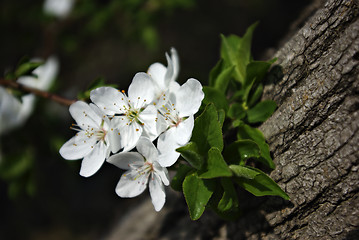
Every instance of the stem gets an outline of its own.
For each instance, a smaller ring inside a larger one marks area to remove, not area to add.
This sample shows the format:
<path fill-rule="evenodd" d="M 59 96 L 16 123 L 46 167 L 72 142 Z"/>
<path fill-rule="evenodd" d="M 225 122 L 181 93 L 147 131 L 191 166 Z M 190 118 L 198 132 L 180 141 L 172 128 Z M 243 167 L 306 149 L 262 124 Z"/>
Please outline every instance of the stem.
<path fill-rule="evenodd" d="M 73 100 L 67 99 L 51 93 L 37 89 L 36 88 L 28 87 L 24 85 L 14 81 L 2 79 L 0 77 L 0 85 L 1 85 L 15 89 L 28 93 L 31 93 L 35 95 L 39 96 L 43 98 L 49 99 L 63 105 L 68 106 L 69 106 L 75 102 L 77 101 L 75 100 Z"/>

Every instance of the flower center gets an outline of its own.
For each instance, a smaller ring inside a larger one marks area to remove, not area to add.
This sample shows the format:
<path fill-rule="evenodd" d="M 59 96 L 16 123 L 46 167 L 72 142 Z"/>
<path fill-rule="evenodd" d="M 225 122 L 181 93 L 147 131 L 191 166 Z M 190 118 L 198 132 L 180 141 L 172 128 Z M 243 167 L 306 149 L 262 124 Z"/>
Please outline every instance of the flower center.
<path fill-rule="evenodd" d="M 107 132 L 107 131 L 102 128 L 100 129 L 99 130 L 94 133 L 96 134 L 94 134 L 98 142 L 99 141 L 104 141 L 105 143 L 105 139 Z"/>
<path fill-rule="evenodd" d="M 105 139 L 107 132 L 104 128 L 104 120 L 102 120 L 100 127 L 101 128 L 96 128 L 89 126 L 87 126 L 87 128 L 82 127 L 82 128 L 75 124 L 71 124 L 73 125 L 69 128 L 71 129 L 79 132 L 84 131 L 86 137 L 87 136 L 89 138 L 96 137 L 94 138 L 98 141 L 104 141 L 106 144 Z"/>
<path fill-rule="evenodd" d="M 170 127 L 177 127 L 183 120 L 183 119 L 179 117 L 177 110 L 176 112 L 175 104 L 174 104 L 169 100 L 157 110 L 159 111 L 159 112 L 169 124 Z M 163 97 L 164 101 L 166 99 Z M 162 95 L 164 96 L 166 95 Z"/>
<path fill-rule="evenodd" d="M 143 166 L 140 167 L 136 169 L 136 173 L 137 173 L 133 178 L 132 180 L 136 181 L 137 180 L 143 175 L 149 176 L 154 171 L 153 164 L 146 161 Z M 144 184 L 144 182 L 141 183 Z"/>
<path fill-rule="evenodd" d="M 129 120 L 131 122 L 135 120 L 136 121 L 138 120 L 139 114 L 140 113 L 139 110 L 135 109 L 133 109 L 130 107 L 126 113 L 126 116 Z"/>

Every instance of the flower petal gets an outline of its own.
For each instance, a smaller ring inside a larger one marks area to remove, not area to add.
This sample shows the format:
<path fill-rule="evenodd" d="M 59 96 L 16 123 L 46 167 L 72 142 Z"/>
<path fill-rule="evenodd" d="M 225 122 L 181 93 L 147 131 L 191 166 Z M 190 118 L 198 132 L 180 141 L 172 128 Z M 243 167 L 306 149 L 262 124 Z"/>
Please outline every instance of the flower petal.
<path fill-rule="evenodd" d="M 166 73 L 165 78 L 165 86 L 168 87 L 173 80 L 174 82 L 174 69 L 173 65 L 172 60 L 166 52 L 166 57 L 168 64 Z"/>
<path fill-rule="evenodd" d="M 179 72 L 179 60 L 177 52 L 173 47 L 171 50 L 171 58 L 166 52 L 166 57 L 168 64 L 167 71 L 165 77 L 165 82 L 166 90 L 167 90 L 172 82 L 175 82 Z"/>
<path fill-rule="evenodd" d="M 155 88 L 152 81 L 151 77 L 147 74 L 142 72 L 141 73 L 137 73 L 134 77 L 131 84 L 130 85 L 128 91 L 128 95 L 129 99 L 131 102 L 132 106 L 136 109 L 138 109 L 146 105 L 150 104 L 153 100 L 155 96 Z"/>
<path fill-rule="evenodd" d="M 109 154 L 109 150 L 103 141 L 99 141 L 94 147 L 93 151 L 91 152 L 86 156 L 84 158 L 81 165 L 80 174 L 82 176 L 87 177 L 91 176 L 97 172 L 100 168 Z"/>
<path fill-rule="evenodd" d="M 175 136 L 174 135 L 170 133 L 169 136 L 167 133 L 175 130 L 172 128 L 160 135 L 158 139 L 157 146 L 159 152 L 158 161 L 161 166 L 166 167 L 172 166 L 177 160 L 179 158 L 180 154 L 174 150 L 182 146 L 177 143 L 176 139 L 171 136 Z"/>
<path fill-rule="evenodd" d="M 33 73 L 37 75 L 38 77 L 38 81 L 37 86 L 32 86 L 41 90 L 48 90 L 55 79 L 58 72 L 59 66 L 59 62 L 57 58 L 53 56 L 49 58 L 48 58 L 46 62 L 45 63 L 34 70 Z"/>
<path fill-rule="evenodd" d="M 156 161 L 157 162 L 153 162 L 153 166 L 155 170 L 155 171 L 160 177 L 164 185 L 167 186 L 169 185 L 169 176 L 167 168 L 163 167 Z"/>
<path fill-rule="evenodd" d="M 188 79 L 186 83 L 184 83 L 176 93 L 176 107 L 180 117 L 183 117 L 195 114 L 198 111 L 202 101 L 204 97 L 204 94 L 202 90 L 202 86 L 200 82 L 198 80 L 191 78 L 192 79 Z"/>
<path fill-rule="evenodd" d="M 145 137 L 141 137 L 138 142 L 136 146 L 137 151 L 143 156 L 144 156 L 147 161 L 151 163 L 152 163 L 155 161 L 157 161 L 158 155 L 158 151 L 157 149 L 149 139 Z"/>
<path fill-rule="evenodd" d="M 156 120 L 157 126 L 156 124 L 157 133 L 160 134 L 164 132 L 169 126 L 167 122 L 163 116 L 159 113 L 157 115 L 157 122 Z"/>
<path fill-rule="evenodd" d="M 20 124 L 19 122 L 20 120 L 18 117 L 19 113 L 21 110 L 22 105 L 19 100 L 12 95 L 4 88 L 0 86 L 0 135 L 3 133 L 8 131 L 12 128 Z M 21 119 L 25 120 L 24 118 Z"/>
<path fill-rule="evenodd" d="M 177 92 L 180 88 L 180 87 L 179 83 L 175 82 L 171 82 L 169 86 L 169 91 L 173 93 Z"/>
<path fill-rule="evenodd" d="M 21 97 L 21 99 L 22 104 L 21 105 L 20 110 L 18 113 L 17 117 L 17 121 L 16 121 L 19 125 L 25 122 L 32 113 L 34 109 L 35 105 L 35 99 L 36 101 L 35 95 L 31 94 L 27 94 Z"/>
<path fill-rule="evenodd" d="M 149 187 L 150 195 L 152 200 L 152 204 L 153 204 L 155 209 L 157 212 L 161 210 L 164 205 L 166 197 L 165 191 L 160 177 L 155 173 L 153 173 L 153 175 L 149 182 Z"/>
<path fill-rule="evenodd" d="M 129 170 L 124 173 L 121 177 L 116 187 L 116 192 L 120 197 L 127 198 L 135 197 L 139 195 L 146 189 L 148 180 L 148 174 L 140 174 L 135 170 Z"/>
<path fill-rule="evenodd" d="M 117 113 L 124 113 L 124 108 L 128 108 L 128 104 L 127 99 L 120 91 L 114 88 L 110 87 L 101 87 L 91 91 L 90 95 L 90 99 L 103 111 L 108 115 L 113 115 Z"/>
<path fill-rule="evenodd" d="M 99 128 L 100 125 L 102 120 L 101 121 L 101 116 L 98 116 L 88 104 L 82 101 L 77 101 L 70 106 L 69 110 L 71 115 L 77 123 L 80 128 L 85 129 L 89 127 L 89 126 Z"/>
<path fill-rule="evenodd" d="M 179 123 L 177 127 L 174 127 L 175 131 L 173 133 L 174 136 L 171 138 L 175 138 L 178 144 L 182 146 L 188 143 L 192 135 L 192 133 L 194 126 L 194 116 L 192 115 L 190 115 L 187 119 Z"/>
<path fill-rule="evenodd" d="M 107 133 L 108 138 L 107 140 L 107 144 L 109 145 L 112 152 L 113 153 L 115 153 L 119 151 L 122 147 L 121 138 L 122 140 L 119 130 L 116 128 L 114 128 L 110 126 L 110 128 Z"/>
<path fill-rule="evenodd" d="M 165 89 L 165 83 L 164 83 L 166 71 L 167 70 L 165 66 L 163 64 L 159 63 L 153 63 L 149 68 L 147 72 L 158 86 L 160 89 L 161 90 Z"/>
<path fill-rule="evenodd" d="M 173 83 L 176 79 L 178 75 L 180 66 L 179 65 L 179 58 L 177 52 L 175 48 L 171 48 L 171 56 L 173 67 L 173 72 L 172 81 Z"/>
<path fill-rule="evenodd" d="M 158 160 L 159 164 L 164 167 L 169 167 L 176 163 L 177 159 L 179 158 L 180 154 L 180 153 L 174 150 L 180 146 L 176 147 L 169 148 L 164 152 L 159 155 Z"/>
<path fill-rule="evenodd" d="M 34 88 L 38 88 L 38 84 L 39 82 L 38 78 L 37 78 L 33 76 L 22 76 L 18 78 L 17 82 L 28 87 Z"/>
<path fill-rule="evenodd" d="M 139 119 L 143 124 L 144 131 L 146 134 L 151 140 L 152 141 L 156 138 L 157 138 L 159 134 L 157 132 L 157 124 L 156 120 L 158 112 L 157 111 L 156 107 L 152 105 L 148 105 L 141 113 L 140 112 Z"/>
<path fill-rule="evenodd" d="M 107 159 L 107 163 L 108 162 L 122 169 L 128 170 L 131 169 L 130 163 L 133 167 L 134 165 L 140 167 L 144 165 L 144 159 L 142 155 L 137 152 L 122 152 L 114 155 L 113 155 Z"/>
<path fill-rule="evenodd" d="M 107 131 L 110 122 L 109 118 L 106 116 L 105 112 L 104 112 L 96 105 L 92 103 L 90 103 L 89 106 L 97 116 L 99 116 L 101 119 L 100 123 L 102 123 L 103 120 L 104 122 L 104 127 Z"/>
<path fill-rule="evenodd" d="M 61 156 L 65 159 L 70 160 L 74 160 L 83 158 L 90 153 L 93 149 L 92 147 L 96 142 L 95 138 L 87 138 L 83 132 L 79 132 L 76 136 L 73 137 L 69 140 L 61 147 L 59 151 Z"/>
<path fill-rule="evenodd" d="M 139 139 L 142 134 L 143 130 L 142 126 L 136 122 L 128 123 L 128 125 L 127 125 L 125 117 L 122 126 L 121 125 L 120 130 L 122 138 L 122 145 L 124 148 L 123 150 L 124 152 L 129 151 L 135 147 Z"/>

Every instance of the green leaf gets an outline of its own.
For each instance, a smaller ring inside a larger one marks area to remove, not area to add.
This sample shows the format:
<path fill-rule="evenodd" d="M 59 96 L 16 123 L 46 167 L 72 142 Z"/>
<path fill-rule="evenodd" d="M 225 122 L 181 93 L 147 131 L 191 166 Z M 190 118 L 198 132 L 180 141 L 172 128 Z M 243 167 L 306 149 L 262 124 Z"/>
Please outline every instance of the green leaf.
<path fill-rule="evenodd" d="M 225 94 L 230 80 L 231 80 L 235 68 L 234 66 L 230 66 L 222 71 L 217 78 L 215 82 L 215 86 L 214 87 L 224 94 Z"/>
<path fill-rule="evenodd" d="M 227 37 L 222 34 L 220 36 L 222 41 L 221 44 L 221 50 L 220 48 L 221 58 L 223 59 L 225 66 L 232 66 L 237 64 L 238 60 L 238 53 L 239 47 L 242 43 L 242 39 L 238 36 L 234 35 L 230 35 Z"/>
<path fill-rule="evenodd" d="M 250 83 L 255 77 L 256 81 L 261 82 L 264 78 L 268 71 L 270 67 L 275 61 L 277 59 L 271 59 L 273 60 L 265 61 L 253 61 L 248 64 L 246 68 L 246 74 L 247 72 L 246 79 L 246 85 L 250 85 Z"/>
<path fill-rule="evenodd" d="M 229 108 L 228 113 L 228 117 L 230 117 L 232 119 L 236 119 L 241 120 L 239 119 L 244 119 L 246 115 L 246 111 L 243 106 L 242 104 L 237 103 L 233 103 Z"/>
<path fill-rule="evenodd" d="M 19 65 L 15 71 L 15 77 L 17 78 L 24 75 L 28 75 L 32 73 L 31 72 L 44 63 L 42 62 L 24 62 L 26 63 L 22 63 L 20 66 Z"/>
<path fill-rule="evenodd" d="M 286 200 L 289 200 L 289 196 L 269 177 L 266 174 L 259 170 L 251 167 L 246 167 L 258 173 L 253 179 L 243 178 L 244 177 L 235 178 L 236 183 L 243 188 L 249 192 L 256 196 L 263 196 L 270 195 L 279 196 Z"/>
<path fill-rule="evenodd" d="M 251 169 L 245 166 L 235 165 L 230 165 L 229 167 L 237 177 L 242 177 L 248 179 L 253 179 L 259 174 L 258 172 Z"/>
<path fill-rule="evenodd" d="M 242 39 L 242 41 L 239 47 L 238 52 L 239 59 L 239 63 L 238 67 L 240 72 L 244 73 L 243 75 L 243 79 L 242 84 L 244 80 L 246 75 L 246 68 L 247 64 L 251 61 L 251 48 L 252 36 L 255 29 L 258 24 L 258 22 L 257 22 L 253 24 L 247 29 L 247 30 Z"/>
<path fill-rule="evenodd" d="M 203 157 L 199 152 L 197 145 L 195 142 L 191 142 L 186 145 L 182 147 L 176 149 L 177 152 L 180 152 L 182 157 L 195 168 L 199 170 L 202 166 L 204 161 Z"/>
<path fill-rule="evenodd" d="M 223 155 L 227 162 L 234 164 L 239 164 L 244 165 L 246 160 L 250 158 L 259 158 L 260 156 L 260 150 L 258 146 L 254 141 L 247 139 L 245 140 L 238 140 L 229 145 L 225 150 Z"/>
<path fill-rule="evenodd" d="M 203 112 L 200 116 L 196 118 L 194 125 L 194 129 L 193 129 L 191 141 L 196 142 L 199 152 L 202 156 L 206 156 L 208 151 L 212 147 L 217 147 L 221 152 L 223 149 L 223 141 L 221 125 L 218 119 L 218 114 L 214 105 L 215 104 L 208 104 Z"/>
<path fill-rule="evenodd" d="M 223 127 L 223 124 L 225 120 L 225 111 L 223 109 L 219 109 L 221 110 L 218 110 L 218 119 L 221 127 Z"/>
<path fill-rule="evenodd" d="M 211 70 L 209 76 L 209 86 L 214 87 L 215 85 L 215 83 L 219 75 L 221 74 L 224 67 L 224 63 L 223 59 L 220 59 L 216 64 Z"/>
<path fill-rule="evenodd" d="M 253 140 L 258 146 L 260 150 L 260 153 L 261 157 L 256 159 L 259 161 L 263 163 L 269 167 L 273 169 L 275 168 L 275 164 L 274 164 L 270 155 L 269 145 L 265 142 L 265 139 L 261 131 L 255 128 L 250 127 L 249 125 L 243 124 L 238 127 L 238 129 L 237 136 L 239 140 L 248 139 Z"/>
<path fill-rule="evenodd" d="M 252 88 L 253 92 L 252 95 L 250 92 L 247 102 L 247 106 L 250 107 L 254 106 L 260 98 L 262 96 L 263 88 L 263 84 L 261 83 L 257 85 Z"/>
<path fill-rule="evenodd" d="M 192 220 L 196 220 L 200 218 L 204 211 L 207 204 L 213 193 L 215 188 L 215 184 L 214 180 L 210 179 L 202 179 L 198 177 L 196 173 L 191 173 L 193 174 L 187 175 L 183 183 L 183 191 L 189 210 L 190 216 Z"/>
<path fill-rule="evenodd" d="M 239 218 L 241 212 L 239 208 L 238 198 L 237 193 L 232 182 L 231 178 L 220 178 L 220 184 L 216 184 L 217 187 L 210 200 L 208 206 L 214 211 L 221 217 L 227 220 L 233 221 Z"/>
<path fill-rule="evenodd" d="M 237 36 L 231 35 L 228 37 L 221 35 L 222 42 L 221 47 L 221 56 L 225 62 L 225 66 L 229 67 L 231 66 L 235 66 L 233 75 L 236 80 L 242 84 L 246 83 L 245 82 L 246 76 L 246 66 L 250 63 L 251 59 L 251 44 L 253 32 L 257 25 L 257 23 L 253 23 L 247 30 L 242 39 Z"/>
<path fill-rule="evenodd" d="M 246 68 L 242 69 L 243 68 L 242 64 L 239 59 L 239 49 L 242 43 L 242 39 L 237 36 L 233 35 L 228 36 L 230 37 L 226 37 L 223 35 L 221 35 L 222 42 L 221 47 L 221 56 L 225 62 L 225 66 L 229 67 L 231 66 L 235 66 L 234 72 L 233 74 L 235 79 L 240 82 L 242 83 L 244 82 L 245 74 L 245 69 Z"/>
<path fill-rule="evenodd" d="M 176 170 L 176 174 L 173 178 L 171 182 L 171 186 L 174 190 L 178 191 L 182 191 L 182 185 L 185 178 L 191 170 L 193 170 L 194 169 L 189 166 L 184 164 L 180 164 L 178 168 Z"/>
<path fill-rule="evenodd" d="M 248 97 L 253 85 L 255 85 L 261 82 L 267 73 L 269 69 L 273 62 L 273 60 L 269 60 L 271 61 L 253 61 L 249 63 L 246 67 L 246 77 L 243 85 L 244 93 L 244 100 L 247 101 Z"/>
<path fill-rule="evenodd" d="M 252 108 L 247 111 L 248 122 L 251 123 L 263 122 L 272 115 L 275 110 L 277 107 L 276 103 L 274 101 L 270 100 L 265 100 L 267 101 L 262 101 L 260 102 Z"/>
<path fill-rule="evenodd" d="M 224 160 L 222 156 L 221 152 L 218 148 L 214 147 L 212 147 L 208 152 L 207 165 L 203 167 L 205 168 L 199 172 L 199 177 L 202 178 L 208 178 L 227 177 L 232 176 L 232 173 L 227 164 Z"/>
<path fill-rule="evenodd" d="M 224 212 L 233 210 L 237 209 L 239 204 L 238 201 L 237 193 L 235 189 L 231 179 L 229 178 L 221 178 L 221 184 L 224 190 L 223 196 L 222 197 L 220 201 L 219 200 L 218 209 L 219 211 Z"/>
<path fill-rule="evenodd" d="M 203 105 L 208 105 L 206 104 L 212 103 L 215 105 L 218 110 L 223 109 L 226 113 L 228 110 L 228 102 L 224 94 L 217 89 L 210 87 L 204 86 L 203 89 L 204 94 L 205 92 L 205 96 L 202 102 Z"/>

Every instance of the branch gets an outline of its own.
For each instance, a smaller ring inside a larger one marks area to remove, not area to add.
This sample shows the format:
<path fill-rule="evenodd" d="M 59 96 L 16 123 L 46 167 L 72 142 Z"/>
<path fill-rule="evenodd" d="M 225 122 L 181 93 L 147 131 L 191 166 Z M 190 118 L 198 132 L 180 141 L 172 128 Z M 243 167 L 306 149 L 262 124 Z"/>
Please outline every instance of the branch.
<path fill-rule="evenodd" d="M 77 101 L 75 100 L 67 99 L 51 93 L 34 88 L 25 86 L 25 85 L 19 83 L 14 81 L 2 79 L 0 77 L 0 85 L 1 85 L 15 89 L 22 91 L 22 92 L 31 93 L 35 95 L 39 96 L 43 98 L 49 99 L 63 105 L 68 106 L 69 106 L 75 102 Z"/>

